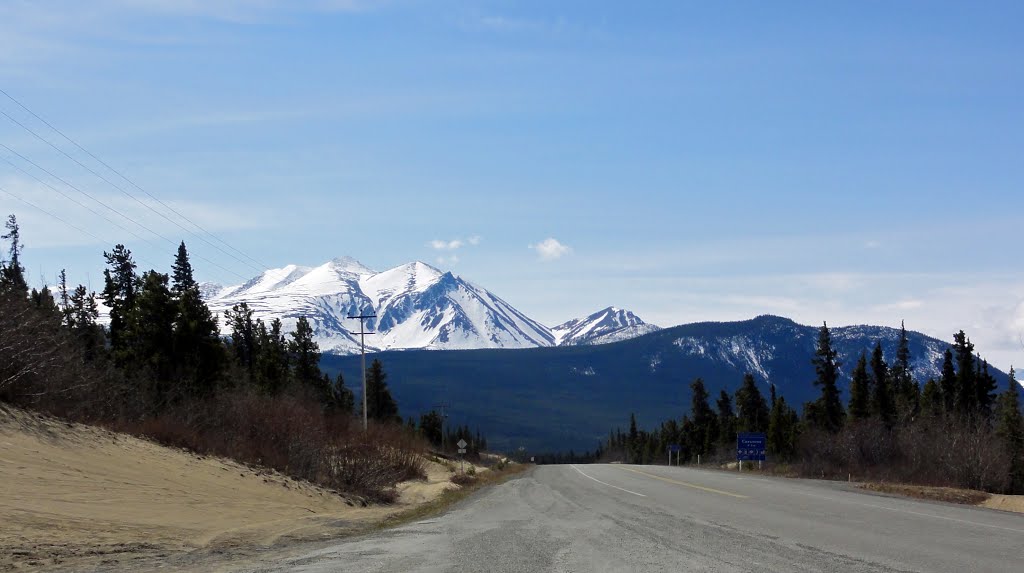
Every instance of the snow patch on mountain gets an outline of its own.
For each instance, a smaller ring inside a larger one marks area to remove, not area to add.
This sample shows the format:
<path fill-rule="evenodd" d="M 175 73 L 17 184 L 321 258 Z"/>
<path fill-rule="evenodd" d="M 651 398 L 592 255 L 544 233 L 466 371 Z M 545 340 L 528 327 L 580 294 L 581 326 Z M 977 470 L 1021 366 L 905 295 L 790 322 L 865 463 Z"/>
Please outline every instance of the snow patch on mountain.
<path fill-rule="evenodd" d="M 562 346 L 603 344 L 625 340 L 660 330 L 660 327 L 646 323 L 630 311 L 613 307 L 609 307 L 583 318 L 574 319 L 559 325 L 551 329 L 556 345 Z"/>

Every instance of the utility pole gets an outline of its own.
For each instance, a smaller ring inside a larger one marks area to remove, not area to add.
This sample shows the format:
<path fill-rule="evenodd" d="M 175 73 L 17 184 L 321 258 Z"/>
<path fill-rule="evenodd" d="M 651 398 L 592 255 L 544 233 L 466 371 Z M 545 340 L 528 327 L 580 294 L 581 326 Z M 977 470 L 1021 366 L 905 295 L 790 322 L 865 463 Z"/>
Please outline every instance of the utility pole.
<path fill-rule="evenodd" d="M 441 452 L 444 453 L 445 451 L 446 439 L 446 433 L 445 429 L 447 417 L 446 408 L 450 408 L 451 404 L 446 401 L 434 405 L 433 408 L 440 408 L 440 413 L 442 420 L 442 437 Z"/>
<path fill-rule="evenodd" d="M 368 428 L 367 395 L 365 352 L 365 335 L 370 334 L 376 334 L 372 332 L 365 331 L 364 324 L 365 319 L 370 318 L 376 318 L 375 313 L 366 315 L 348 316 L 349 319 L 360 319 L 360 333 L 361 348 L 362 382 L 363 404 L 363 429 L 365 433 Z"/>

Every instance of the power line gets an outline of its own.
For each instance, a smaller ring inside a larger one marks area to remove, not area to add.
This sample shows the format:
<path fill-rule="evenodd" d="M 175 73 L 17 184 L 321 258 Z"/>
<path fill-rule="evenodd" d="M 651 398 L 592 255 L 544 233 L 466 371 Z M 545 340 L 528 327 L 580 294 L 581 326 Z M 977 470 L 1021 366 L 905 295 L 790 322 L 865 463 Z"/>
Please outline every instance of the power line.
<path fill-rule="evenodd" d="M 63 218 L 23 198 L 0 186 L 0 191 L 23 203 L 40 211 L 74 229 L 102 243 L 109 243 L 110 241 L 105 240 L 90 232 L 77 226 Z M 155 265 L 141 258 L 138 258 L 139 261 L 155 268 Z"/>
<path fill-rule="evenodd" d="M 12 101 L 66 140 L 127 182 L 179 217 L 232 249 L 262 268 L 267 268 L 267 265 L 248 255 L 224 241 L 161 200 L 103 161 L 5 91 L 0 88 L 0 93 Z M 1 109 L 3 115 L 27 131 L 93 174 L 139 203 L 143 205 L 183 230 L 195 236 L 206 243 L 243 264 L 251 265 L 207 240 L 193 231 L 186 228 L 137 198 L 79 161 L 16 120 Z"/>
<path fill-rule="evenodd" d="M 122 213 L 62 178 L 49 171 L 34 161 L 6 145 L 0 142 L 0 147 L 4 148 L 65 185 L 75 190 L 103 206 L 109 210 L 160 238 L 172 245 L 177 246 L 174 241 L 142 224 L 134 219 Z M 227 268 L 197 253 L 193 253 L 195 257 L 200 259 L 228 273 L 247 281 L 246 277 Z"/>
<path fill-rule="evenodd" d="M 136 233 L 88 206 L 39 178 L 12 162 L 6 157 L 0 157 L 7 163 L 16 169 L 57 193 L 66 199 L 76 204 L 97 216 L 102 218 L 109 223 L 121 229 L 135 237 L 153 246 L 151 242 Z M 0 146 L 6 146 L 0 143 Z"/>

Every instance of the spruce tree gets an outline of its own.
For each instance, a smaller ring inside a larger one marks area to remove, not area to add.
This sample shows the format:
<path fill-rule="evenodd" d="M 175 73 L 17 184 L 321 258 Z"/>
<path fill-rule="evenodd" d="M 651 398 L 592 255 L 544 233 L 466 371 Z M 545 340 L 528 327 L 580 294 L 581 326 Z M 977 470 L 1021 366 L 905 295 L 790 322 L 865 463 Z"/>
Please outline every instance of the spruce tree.
<path fill-rule="evenodd" d="M 440 414 L 436 410 L 433 410 L 420 416 L 419 429 L 421 436 L 429 442 L 433 447 L 441 447 L 443 428 L 443 420 Z"/>
<path fill-rule="evenodd" d="M 827 432 L 836 433 L 841 429 L 843 423 L 844 415 L 838 384 L 839 368 L 841 364 L 837 359 L 838 353 L 832 348 L 830 333 L 826 323 L 819 331 L 819 337 L 813 362 L 817 374 L 814 384 L 821 389 L 821 396 L 809 411 L 812 425 Z"/>
<path fill-rule="evenodd" d="M 893 384 L 893 391 L 896 397 L 896 410 L 899 417 L 904 421 L 910 421 L 917 413 L 920 388 L 916 387 L 913 379 L 908 338 L 905 325 L 901 322 L 901 331 L 896 356 L 896 360 L 892 366 L 891 372 Z"/>
<path fill-rule="evenodd" d="M 998 386 L 997 380 L 990 372 L 987 360 L 983 361 L 979 359 L 981 366 L 976 378 L 976 398 L 977 410 L 980 416 L 984 419 L 989 419 L 991 416 Z"/>
<path fill-rule="evenodd" d="M 0 260 L 0 294 L 11 293 L 22 298 L 28 295 L 28 286 L 25 276 L 25 270 L 21 263 L 21 254 L 24 248 L 20 238 L 20 228 L 14 214 L 10 214 L 5 224 L 7 231 L 0 239 L 9 241 L 8 254 L 9 258 L 5 260 Z"/>
<path fill-rule="evenodd" d="M 244 368 L 251 381 L 254 377 L 254 370 L 258 350 L 257 345 L 256 327 L 253 321 L 253 312 L 245 301 L 234 305 L 225 312 L 226 325 L 231 328 L 231 351 L 238 364 Z"/>
<path fill-rule="evenodd" d="M 185 244 L 181 242 L 173 266 L 172 292 L 177 301 L 177 313 L 174 326 L 174 357 L 178 372 L 178 378 L 190 394 L 204 396 L 211 394 L 222 377 L 226 362 L 226 357 L 219 335 L 217 321 L 201 297 L 198 284 L 194 279 Z"/>
<path fill-rule="evenodd" d="M 109 331 L 111 348 L 117 361 L 123 365 L 125 357 L 126 345 L 124 337 L 129 315 L 134 309 L 138 279 L 135 273 L 136 265 L 133 261 L 130 250 L 119 244 L 114 247 L 112 251 L 103 253 L 108 268 L 104 269 L 104 287 L 101 295 L 105 304 L 109 309 Z"/>
<path fill-rule="evenodd" d="M 849 414 L 851 419 L 856 420 L 862 420 L 868 418 L 871 413 L 871 403 L 869 390 L 870 382 L 867 370 L 867 360 L 866 351 L 863 351 L 853 371 L 850 390 Z"/>
<path fill-rule="evenodd" d="M 940 385 L 943 402 L 943 406 L 946 413 L 953 413 L 956 408 L 958 393 L 958 380 L 953 361 L 953 353 L 948 347 L 944 354 L 943 364 L 941 374 Z"/>
<path fill-rule="evenodd" d="M 796 413 L 787 404 L 784 397 L 778 397 L 773 403 L 769 418 L 767 437 L 768 452 L 780 460 L 787 461 L 791 460 L 795 453 L 795 435 L 797 420 Z"/>
<path fill-rule="evenodd" d="M 1018 383 L 1015 378 L 1015 370 L 1011 367 L 1009 374 L 1009 384 L 1006 391 L 1000 394 L 996 407 L 995 417 L 996 421 L 996 434 L 1003 441 L 1009 460 L 1009 493 L 1019 493 L 1024 492 L 1024 419 L 1021 412 Z"/>
<path fill-rule="evenodd" d="M 638 463 L 641 458 L 639 432 L 637 425 L 635 413 L 631 413 L 630 418 L 630 425 L 626 441 L 627 463 Z M 692 432 L 692 424 L 690 429 Z"/>
<path fill-rule="evenodd" d="M 319 369 L 320 353 L 318 345 L 313 338 L 313 330 L 305 317 L 300 317 L 297 321 L 295 331 L 291 333 L 292 339 L 289 343 L 289 353 L 293 378 L 300 386 L 318 390 L 322 376 Z"/>
<path fill-rule="evenodd" d="M 331 388 L 331 399 L 329 403 L 329 410 L 340 413 L 351 415 L 354 411 L 354 392 L 346 386 L 342 375 L 340 371 L 337 375 Z"/>
<path fill-rule="evenodd" d="M 258 386 L 265 392 L 276 395 L 286 385 L 290 367 L 287 342 L 282 332 L 282 322 L 276 317 L 272 322 L 269 331 L 261 320 L 257 320 L 256 365 L 257 373 L 255 380 Z"/>
<path fill-rule="evenodd" d="M 718 436 L 717 420 L 708 403 L 709 396 L 701 378 L 696 378 L 691 384 L 691 413 L 695 433 L 691 441 L 697 449 L 692 453 L 703 455 L 707 454 L 714 446 Z"/>
<path fill-rule="evenodd" d="M 871 358 L 872 390 L 871 408 L 872 414 L 880 418 L 887 426 L 892 424 L 895 418 L 895 411 L 893 399 L 893 394 L 890 382 L 890 374 L 888 366 L 884 359 L 883 349 L 879 341 L 875 347 Z"/>
<path fill-rule="evenodd" d="M 754 376 L 750 373 L 746 373 L 742 384 L 736 393 L 737 425 L 737 432 L 762 432 L 766 430 L 769 422 L 769 410 L 764 398 L 757 386 Z"/>
<path fill-rule="evenodd" d="M 387 376 L 383 369 L 382 363 L 378 359 L 374 359 L 366 374 L 367 396 L 367 414 L 368 418 L 389 422 L 400 420 L 398 407 L 389 390 L 386 380 Z"/>
<path fill-rule="evenodd" d="M 977 376 L 974 354 L 974 346 L 961 329 L 954 337 L 954 349 L 957 371 L 957 383 L 955 409 L 961 416 L 970 416 L 975 414 L 977 410 L 977 403 L 978 389 L 976 388 Z"/>
<path fill-rule="evenodd" d="M 736 441 L 736 418 L 733 409 L 732 400 L 729 394 L 724 389 L 720 391 L 719 397 L 716 403 L 718 412 L 717 413 L 720 436 L 720 441 L 728 448 L 735 447 Z"/>
<path fill-rule="evenodd" d="M 127 318 L 123 350 L 126 363 L 131 370 L 141 375 L 143 384 L 148 387 L 152 406 L 157 411 L 177 397 L 177 393 L 172 393 L 173 343 L 173 325 L 177 309 L 168 287 L 168 276 L 154 271 L 148 271 L 143 274 L 135 304 Z"/>
<path fill-rule="evenodd" d="M 936 417 L 941 416 L 946 409 L 946 404 L 944 399 L 942 387 L 932 378 L 927 381 L 922 391 L 921 398 L 921 409 L 922 413 L 930 417 Z"/>

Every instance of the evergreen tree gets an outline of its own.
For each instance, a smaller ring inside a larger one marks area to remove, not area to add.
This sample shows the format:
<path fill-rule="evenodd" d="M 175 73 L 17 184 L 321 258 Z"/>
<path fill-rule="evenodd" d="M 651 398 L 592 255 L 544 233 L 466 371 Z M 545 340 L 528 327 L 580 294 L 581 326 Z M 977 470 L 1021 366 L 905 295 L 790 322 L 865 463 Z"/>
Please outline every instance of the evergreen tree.
<path fill-rule="evenodd" d="M 135 305 L 128 316 L 124 336 L 124 361 L 135 372 L 139 373 L 150 394 L 151 403 L 157 412 L 173 399 L 171 383 L 174 361 L 172 352 L 173 342 L 173 325 L 176 313 L 176 308 L 168 286 L 168 276 L 154 271 L 149 271 L 143 274 Z"/>
<path fill-rule="evenodd" d="M 896 360 L 892 367 L 891 372 L 893 384 L 893 390 L 896 396 L 896 410 L 899 417 L 905 422 L 910 420 L 917 414 L 920 388 L 916 386 L 912 374 L 912 368 L 910 364 L 910 355 L 909 344 L 905 325 L 901 322 L 901 333 L 896 355 Z"/>
<path fill-rule="evenodd" d="M 173 266 L 172 292 L 177 301 L 177 312 L 174 325 L 174 357 L 179 379 L 191 395 L 205 396 L 211 394 L 222 376 L 226 363 L 226 356 L 220 339 L 217 321 L 201 297 L 199 286 L 194 279 L 185 244 L 181 242 Z"/>
<path fill-rule="evenodd" d="M 921 411 L 925 414 L 931 417 L 936 417 L 941 415 L 946 409 L 946 405 L 943 394 L 943 390 L 937 382 L 932 378 L 927 381 L 922 392 L 921 399 Z"/>
<path fill-rule="evenodd" d="M 287 342 L 282 332 L 282 322 L 276 317 L 271 323 L 269 331 L 261 320 L 257 320 L 256 333 L 256 347 L 258 350 L 256 360 L 256 383 L 265 393 L 276 394 L 286 385 L 290 368 Z"/>
<path fill-rule="evenodd" d="M 398 413 L 398 407 L 390 392 L 386 382 L 387 376 L 379 359 L 374 359 L 366 374 L 367 408 L 367 414 L 368 418 L 384 421 L 400 420 Z"/>
<path fill-rule="evenodd" d="M 334 383 L 331 387 L 331 399 L 329 403 L 329 410 L 332 411 L 351 415 L 354 411 L 354 395 L 353 391 L 345 386 L 343 375 L 339 372 L 336 376 Z"/>
<path fill-rule="evenodd" d="M 956 407 L 958 394 L 958 380 L 955 368 L 953 362 L 953 353 L 948 347 L 944 354 L 940 385 L 942 398 L 945 412 L 950 413 L 954 412 Z"/>
<path fill-rule="evenodd" d="M 253 320 L 253 312 L 245 301 L 234 305 L 225 312 L 225 320 L 231 331 L 231 350 L 237 363 L 245 369 L 251 380 L 253 379 L 255 364 L 258 352 L 256 330 Z"/>
<path fill-rule="evenodd" d="M 736 447 L 736 420 L 730 395 L 723 388 L 720 392 L 719 398 L 716 403 L 718 411 L 718 421 L 721 443 L 728 448 Z M 674 419 L 671 423 L 675 424 Z"/>
<path fill-rule="evenodd" d="M 862 420 L 867 418 L 871 413 L 871 402 L 869 392 L 870 380 L 867 371 L 867 362 L 866 351 L 862 351 L 861 355 L 852 374 L 852 378 L 850 390 L 849 414 L 851 419 L 856 420 Z"/>
<path fill-rule="evenodd" d="M 791 460 L 795 453 L 795 433 L 798 420 L 796 413 L 787 404 L 784 397 L 780 397 L 773 401 L 773 405 L 770 413 L 767 434 L 767 440 L 768 452 L 780 460 L 787 461 Z"/>
<path fill-rule="evenodd" d="M 24 275 L 25 271 L 21 263 L 21 253 L 24 247 L 20 240 L 20 228 L 14 214 L 10 214 L 5 224 L 7 231 L 0 239 L 9 241 L 8 259 L 0 262 L 0 294 L 12 293 L 19 297 L 25 297 L 28 293 L 28 286 Z"/>
<path fill-rule="evenodd" d="M 58 277 L 58 289 L 59 297 L 58 301 L 62 317 L 62 324 L 69 327 L 72 326 L 73 315 L 67 283 L 66 270 L 62 269 Z"/>
<path fill-rule="evenodd" d="M 696 378 L 691 384 L 691 415 L 695 432 L 691 440 L 696 449 L 692 454 L 706 455 L 713 448 L 718 436 L 717 420 L 708 403 L 709 395 L 701 378 Z"/>
<path fill-rule="evenodd" d="M 890 383 L 890 374 L 888 366 L 884 359 L 883 349 L 879 341 L 875 347 L 871 358 L 872 388 L 871 410 L 873 415 L 878 416 L 887 426 L 891 424 L 895 418 L 895 410 L 892 391 Z"/>
<path fill-rule="evenodd" d="M 443 419 L 439 413 L 435 410 L 431 410 L 429 413 L 421 414 L 419 426 L 420 433 L 433 447 L 440 447 L 442 442 L 443 426 Z"/>
<path fill-rule="evenodd" d="M 130 250 L 119 244 L 114 247 L 112 251 L 103 253 L 108 267 L 104 272 L 104 288 L 101 294 L 105 304 L 109 309 L 109 331 L 111 348 L 118 363 L 124 365 L 126 346 L 124 336 L 128 321 L 128 315 L 134 310 L 138 279 L 135 273 L 136 265 L 133 261 Z"/>
<path fill-rule="evenodd" d="M 762 432 L 766 430 L 769 422 L 769 410 L 764 398 L 757 386 L 753 374 L 747 373 L 744 377 L 743 383 L 736 393 L 737 425 L 737 432 Z"/>
<path fill-rule="evenodd" d="M 817 376 L 814 384 L 821 389 L 822 395 L 809 411 L 811 417 L 809 421 L 813 426 L 831 433 L 836 433 L 842 428 L 844 413 L 838 385 L 839 368 L 841 364 L 837 359 L 838 353 L 832 348 L 830 334 L 826 322 L 820 330 L 815 356 L 813 360 Z"/>
<path fill-rule="evenodd" d="M 180 298 L 184 293 L 194 289 L 198 292 L 199 286 L 193 275 L 193 269 L 189 259 L 188 253 L 184 242 L 182 241 L 179 245 L 172 268 L 172 290 L 175 295 Z"/>
<path fill-rule="evenodd" d="M 1018 383 L 1015 378 L 1015 373 L 1012 367 L 1009 374 L 1009 384 L 1007 390 L 1000 394 L 996 407 L 996 433 L 1005 445 L 1010 464 L 1010 493 L 1019 493 L 1024 491 L 1024 420 L 1021 413 Z"/>
<path fill-rule="evenodd" d="M 80 343 L 83 350 L 85 361 L 91 361 L 101 352 L 104 344 L 104 337 L 102 329 L 97 323 L 99 315 L 95 293 L 89 293 L 84 285 L 78 285 L 70 297 L 70 316 L 68 320 L 68 325 Z"/>
<path fill-rule="evenodd" d="M 955 408 L 958 413 L 963 416 L 975 415 L 977 409 L 977 401 L 978 391 L 976 387 L 976 369 L 974 357 L 974 346 L 961 329 L 954 337 L 954 348 L 957 370 L 957 382 Z"/>
<path fill-rule="evenodd" d="M 314 340 L 312 328 L 305 317 L 298 317 L 295 331 L 291 333 L 292 338 L 288 347 L 293 378 L 300 386 L 319 390 L 322 375 L 319 369 L 320 353 L 318 345 Z"/>
<path fill-rule="evenodd" d="M 984 419 L 989 419 L 991 416 L 998 386 L 997 380 L 991 375 L 987 361 L 980 361 L 981 366 L 980 370 L 977 374 L 976 379 L 976 398 L 977 410 L 980 416 Z"/>

